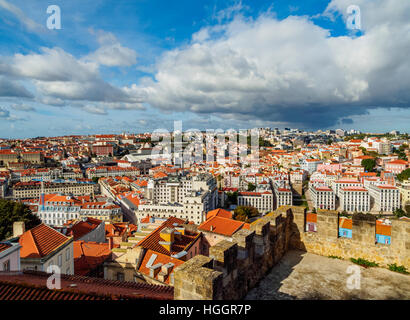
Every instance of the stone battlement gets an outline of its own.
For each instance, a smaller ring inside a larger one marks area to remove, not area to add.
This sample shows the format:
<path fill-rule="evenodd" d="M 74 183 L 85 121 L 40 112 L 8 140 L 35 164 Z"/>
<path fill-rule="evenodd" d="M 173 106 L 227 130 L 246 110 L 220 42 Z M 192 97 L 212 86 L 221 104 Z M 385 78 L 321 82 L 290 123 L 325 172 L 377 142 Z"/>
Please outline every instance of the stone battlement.
<path fill-rule="evenodd" d="M 278 262 L 289 249 L 300 249 L 324 256 L 335 255 L 345 259 L 356 258 L 362 258 L 379 263 L 382 267 L 394 263 L 410 268 L 410 222 L 405 220 L 392 220 L 391 245 L 375 244 L 375 219 L 371 217 L 354 215 L 352 223 L 352 239 L 340 238 L 338 234 L 339 214 L 335 211 L 319 210 L 317 214 L 317 232 L 306 232 L 306 208 L 294 206 L 282 206 L 275 211 L 257 220 L 251 224 L 250 230 L 243 229 L 233 235 L 232 241 L 223 240 L 210 248 L 208 257 L 199 254 L 174 270 L 174 299 L 195 299 L 206 300 L 223 299 L 242 299 L 267 273 Z"/>

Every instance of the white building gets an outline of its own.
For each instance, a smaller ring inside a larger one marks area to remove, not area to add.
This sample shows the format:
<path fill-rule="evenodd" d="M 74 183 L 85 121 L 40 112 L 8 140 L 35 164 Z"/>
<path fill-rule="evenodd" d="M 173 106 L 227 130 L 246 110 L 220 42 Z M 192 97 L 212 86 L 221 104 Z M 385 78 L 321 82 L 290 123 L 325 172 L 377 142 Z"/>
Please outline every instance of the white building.
<path fill-rule="evenodd" d="M 311 185 L 309 189 L 314 208 L 318 209 L 335 210 L 336 208 L 336 196 L 332 189 L 326 186 L 315 186 Z"/>
<path fill-rule="evenodd" d="M 339 191 L 340 197 L 339 195 L 340 203 L 340 210 L 351 212 L 370 212 L 370 197 L 369 193 L 367 189 L 363 187 L 356 187 L 347 187 L 343 188 Z"/>
<path fill-rule="evenodd" d="M 369 185 L 369 191 L 374 210 L 377 211 L 388 212 L 392 212 L 399 208 L 400 208 L 400 190 L 396 187 L 389 185 Z"/>
<path fill-rule="evenodd" d="M 268 191 L 263 192 L 238 192 L 238 206 L 251 206 L 257 209 L 261 213 L 266 213 L 271 212 L 274 208 L 274 201 L 272 192 Z"/>
<path fill-rule="evenodd" d="M 311 174 L 317 170 L 318 165 L 323 163 L 323 161 L 318 159 L 303 159 L 301 163 L 301 169 L 305 170 L 310 174 Z"/>

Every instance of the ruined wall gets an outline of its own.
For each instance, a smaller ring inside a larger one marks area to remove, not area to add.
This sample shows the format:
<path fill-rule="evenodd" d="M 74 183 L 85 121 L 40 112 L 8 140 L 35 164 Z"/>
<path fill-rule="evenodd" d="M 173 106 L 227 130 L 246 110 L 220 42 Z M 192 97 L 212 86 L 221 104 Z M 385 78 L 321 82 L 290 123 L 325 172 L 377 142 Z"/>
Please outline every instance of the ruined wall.
<path fill-rule="evenodd" d="M 294 206 L 282 206 L 275 211 L 253 222 L 250 230 L 243 229 L 233 235 L 232 241 L 224 240 L 209 248 L 209 258 L 199 254 L 174 270 L 174 298 L 183 300 L 194 299 L 224 299 L 233 300 L 243 298 L 266 274 L 283 256 L 290 249 L 299 249 L 325 256 L 334 255 L 345 259 L 356 258 L 362 258 L 379 263 L 382 267 L 392 263 L 405 266 L 410 270 L 410 222 L 403 220 L 392 220 L 392 245 L 375 244 L 375 219 L 366 219 L 355 217 L 353 221 L 353 239 L 338 238 L 338 212 L 319 210 L 317 220 L 317 232 L 305 232 L 305 224 L 306 208 Z"/>

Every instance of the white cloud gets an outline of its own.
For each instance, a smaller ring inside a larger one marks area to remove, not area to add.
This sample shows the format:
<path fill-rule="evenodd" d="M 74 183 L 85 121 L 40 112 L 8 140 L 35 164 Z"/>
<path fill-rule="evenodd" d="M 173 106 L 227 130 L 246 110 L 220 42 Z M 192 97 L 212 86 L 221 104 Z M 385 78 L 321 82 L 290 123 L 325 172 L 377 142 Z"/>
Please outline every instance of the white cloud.
<path fill-rule="evenodd" d="M 328 31 L 312 23 L 308 17 L 291 16 L 283 20 L 278 20 L 270 14 L 261 15 L 256 20 L 246 19 L 239 15 L 226 24 L 203 29 L 194 35 L 190 45 L 166 52 L 156 66 L 155 81 L 133 89 L 147 98 L 147 102 L 153 106 L 167 111 L 188 111 L 199 113 L 225 114 L 238 119 L 243 116 L 253 119 L 323 126 L 334 125 L 342 117 L 365 113 L 367 109 L 379 106 L 409 107 L 410 61 L 408 57 L 410 50 L 410 2 L 399 0 L 359 0 L 358 4 L 362 10 L 365 29 L 364 35 L 353 38 L 345 36 L 331 37 Z M 326 10 L 341 10 L 350 1 L 334 0 Z M 222 16 L 230 15 L 231 10 Z M 387 12 L 393 15 L 383 15 Z"/>
<path fill-rule="evenodd" d="M 112 66 L 131 66 L 136 64 L 137 54 L 134 50 L 122 46 L 117 39 L 112 33 L 105 32 L 100 30 L 95 33 L 92 29 L 90 33 L 96 34 L 98 42 L 101 46 L 94 52 L 85 57 L 84 60 L 94 61 L 101 65 Z"/>

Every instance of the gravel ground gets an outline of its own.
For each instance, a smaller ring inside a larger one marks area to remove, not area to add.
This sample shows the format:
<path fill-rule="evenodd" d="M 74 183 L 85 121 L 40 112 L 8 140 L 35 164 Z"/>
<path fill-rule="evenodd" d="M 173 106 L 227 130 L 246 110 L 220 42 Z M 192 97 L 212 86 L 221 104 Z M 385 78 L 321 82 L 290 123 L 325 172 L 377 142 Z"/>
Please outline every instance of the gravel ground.
<path fill-rule="evenodd" d="M 367 268 L 359 267 L 360 271 L 360 289 L 349 289 L 347 285 L 347 279 L 352 275 L 347 272 L 349 266 L 357 266 L 348 261 L 333 259 L 300 251 L 289 251 L 258 285 L 249 292 L 245 299 L 250 300 L 321 299 L 331 300 L 362 299 L 391 299 L 410 300 L 410 275 L 405 275 L 381 268 Z"/>

